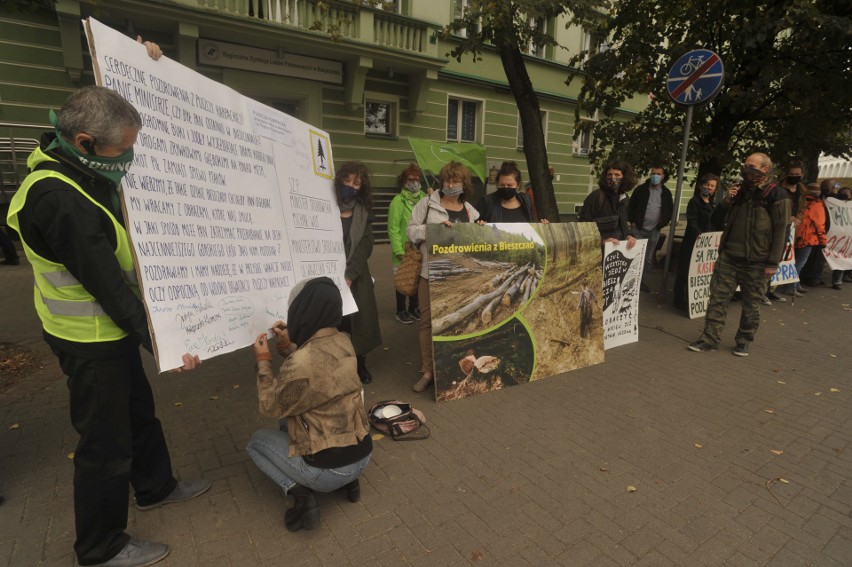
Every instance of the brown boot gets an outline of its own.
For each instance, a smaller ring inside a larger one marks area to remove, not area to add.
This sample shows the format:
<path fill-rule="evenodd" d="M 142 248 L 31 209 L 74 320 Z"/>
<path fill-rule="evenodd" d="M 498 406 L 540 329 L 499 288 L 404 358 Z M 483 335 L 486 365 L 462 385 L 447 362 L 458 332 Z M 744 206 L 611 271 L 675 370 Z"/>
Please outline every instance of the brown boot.
<path fill-rule="evenodd" d="M 423 392 L 430 386 L 434 379 L 432 373 L 424 373 L 420 379 L 415 384 L 413 387 L 413 391 L 418 393 Z"/>

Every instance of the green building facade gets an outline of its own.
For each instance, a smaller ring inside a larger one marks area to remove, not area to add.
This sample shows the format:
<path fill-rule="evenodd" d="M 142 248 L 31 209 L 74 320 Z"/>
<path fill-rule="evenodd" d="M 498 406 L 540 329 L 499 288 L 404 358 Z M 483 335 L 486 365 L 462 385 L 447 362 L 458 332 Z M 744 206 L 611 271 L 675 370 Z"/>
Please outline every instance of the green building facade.
<path fill-rule="evenodd" d="M 490 168 L 504 160 L 514 160 L 525 170 L 518 112 L 497 54 L 487 50 L 479 62 L 468 56 L 459 62 L 447 56 L 457 39 L 444 39 L 440 31 L 464 8 L 468 0 L 399 0 L 385 4 L 385 9 L 357 7 L 350 2 L 328 0 L 330 11 L 324 18 L 313 0 L 57 0 L 54 10 L 0 11 L 0 171 L 2 178 L 0 204 L 6 202 L 24 173 L 22 165 L 42 131 L 48 129 L 47 110 L 58 107 L 75 88 L 95 81 L 80 20 L 90 16 L 132 37 L 140 35 L 161 45 L 166 56 L 236 90 L 330 132 L 336 164 L 359 159 L 369 166 L 378 195 L 377 237 L 382 235 L 385 209 L 396 188 L 396 176 L 414 157 L 407 141 L 408 136 L 437 141 L 479 142 L 486 147 Z M 566 85 L 569 57 L 588 45 L 592 36 L 560 19 L 546 23 L 560 47 L 531 48 L 526 63 L 540 100 L 550 165 L 555 169 L 554 186 L 561 215 L 571 216 L 594 184 L 587 152 L 589 137 L 575 136 L 574 115 L 578 84 Z M 264 58 L 276 62 L 276 71 L 253 62 Z M 280 64 L 295 59 L 298 64 Z"/>

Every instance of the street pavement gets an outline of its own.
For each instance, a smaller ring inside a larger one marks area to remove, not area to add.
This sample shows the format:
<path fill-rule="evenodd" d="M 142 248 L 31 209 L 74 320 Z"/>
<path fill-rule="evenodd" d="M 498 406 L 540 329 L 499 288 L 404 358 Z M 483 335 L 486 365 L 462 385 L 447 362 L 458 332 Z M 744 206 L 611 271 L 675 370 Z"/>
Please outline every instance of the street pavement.
<path fill-rule="evenodd" d="M 144 355 L 178 478 L 207 477 L 213 488 L 197 500 L 145 512 L 130 509 L 127 531 L 138 538 L 167 542 L 173 550 L 162 566 L 343 565 L 695 565 L 850 566 L 852 562 L 852 381 L 849 349 L 852 284 L 839 291 L 820 287 L 795 301 L 761 308 L 762 324 L 748 359 L 730 355 L 739 307 L 732 304 L 719 352 L 695 354 L 685 347 L 700 335 L 701 323 L 672 310 L 669 295 L 642 293 L 640 342 L 608 351 L 604 364 L 472 398 L 436 405 L 433 391 L 413 394 L 419 363 L 416 326 L 395 321 L 389 246 L 378 245 L 371 259 L 385 344 L 367 358 L 376 380 L 365 389 L 366 404 L 393 397 L 413 403 L 426 414 L 432 438 L 411 443 L 378 438 L 372 460 L 361 480 L 362 500 L 352 505 L 341 493 L 320 495 L 322 526 L 311 532 L 288 533 L 282 522 L 289 499 L 254 466 L 243 449 L 253 429 L 274 425 L 258 416 L 252 354 L 249 348 L 208 361 L 196 372 L 156 375 L 152 357 Z M 35 351 L 43 367 L 0 394 L 0 496 L 0 566 L 73 565 L 72 460 L 76 436 L 69 422 L 67 392 L 61 371 L 43 342 L 32 302 L 32 274 L 25 262 L 16 267 L 0 266 L 0 340 Z"/>

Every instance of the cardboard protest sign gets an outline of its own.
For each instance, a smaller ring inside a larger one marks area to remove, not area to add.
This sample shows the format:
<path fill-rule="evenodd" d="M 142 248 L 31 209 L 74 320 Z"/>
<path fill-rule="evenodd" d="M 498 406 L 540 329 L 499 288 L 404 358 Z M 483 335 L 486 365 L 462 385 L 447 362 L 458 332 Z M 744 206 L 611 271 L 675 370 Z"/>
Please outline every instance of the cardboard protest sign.
<path fill-rule="evenodd" d="M 544 224 L 504 223 L 485 225 L 462 223 L 449 228 L 441 224 L 430 224 L 427 228 L 428 254 L 436 392 L 437 401 L 458 399 L 531 381 L 602 362 L 604 358 L 601 307 L 600 237 L 593 223 Z"/>
<path fill-rule="evenodd" d="M 605 350 L 638 341 L 638 321 L 640 286 L 647 245 L 647 239 L 637 240 L 632 249 L 627 249 L 626 241 L 621 241 L 617 245 L 611 242 L 605 242 L 603 264 L 603 321 Z"/>
<path fill-rule="evenodd" d="M 90 18 L 84 21 L 98 84 L 116 91 L 138 109 L 144 124 L 136 140 L 134 164 L 122 183 L 122 200 L 160 371 L 180 367 L 182 353 L 189 352 L 204 359 L 244 347 L 277 319 L 285 320 L 290 289 L 301 279 L 322 275 L 330 276 L 342 291 L 345 313 L 356 309 L 343 277 L 345 266 L 341 221 L 333 188 L 332 151 L 328 134 L 276 110 L 256 102 L 165 57 L 155 62 L 148 57 L 144 46 Z"/>
<path fill-rule="evenodd" d="M 697 238 L 693 249 L 689 267 L 688 288 L 689 318 L 694 319 L 705 315 L 709 298 L 709 287 L 718 257 L 718 249 L 722 231 L 701 233 Z"/>
<path fill-rule="evenodd" d="M 829 197 L 824 201 L 827 207 L 830 221 L 830 228 L 827 235 L 827 243 L 823 251 L 827 262 L 833 270 L 852 270 L 852 201 L 842 201 L 833 197 Z"/>

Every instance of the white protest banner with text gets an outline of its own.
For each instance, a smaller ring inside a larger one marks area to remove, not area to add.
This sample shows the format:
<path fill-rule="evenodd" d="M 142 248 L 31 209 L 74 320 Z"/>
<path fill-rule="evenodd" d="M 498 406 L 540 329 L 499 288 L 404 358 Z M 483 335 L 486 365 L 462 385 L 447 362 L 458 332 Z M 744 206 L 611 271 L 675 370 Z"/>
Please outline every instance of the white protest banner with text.
<path fill-rule="evenodd" d="M 827 235 L 827 243 L 823 251 L 827 262 L 833 270 L 852 270 L 852 201 L 843 201 L 830 197 L 824 200 L 827 207 L 830 221 L 830 228 Z"/>
<path fill-rule="evenodd" d="M 98 84 L 118 92 L 141 113 L 143 125 L 136 142 L 134 165 L 123 181 L 123 203 L 160 371 L 180 367 L 182 353 L 189 352 L 205 359 L 247 346 L 277 319 L 286 320 L 288 292 L 304 277 L 303 254 L 294 252 L 292 242 L 316 237 L 315 232 L 293 224 L 285 212 L 291 205 L 282 201 L 282 179 L 297 178 L 300 191 L 329 202 L 317 212 L 315 221 L 329 228 L 327 239 L 337 238 L 342 245 L 328 253 L 337 271 L 329 270 L 341 287 L 347 312 L 352 312 L 355 303 L 343 281 L 342 232 L 331 180 L 331 149 L 325 132 L 326 171 L 300 167 L 294 156 L 304 154 L 310 159 L 315 150 L 306 124 L 252 100 L 165 57 L 156 62 L 148 58 L 145 47 L 91 18 L 84 20 Z"/>
<path fill-rule="evenodd" d="M 718 249 L 722 231 L 708 232 L 700 234 L 697 238 L 693 249 L 689 267 L 688 289 L 689 318 L 694 319 L 705 315 L 709 296 L 709 287 L 718 257 Z"/>
<path fill-rule="evenodd" d="M 603 263 L 603 310 L 604 348 L 608 349 L 638 341 L 639 291 L 647 244 L 647 239 L 638 240 L 632 249 L 628 249 L 625 240 L 616 244 L 609 242 L 605 243 Z"/>

